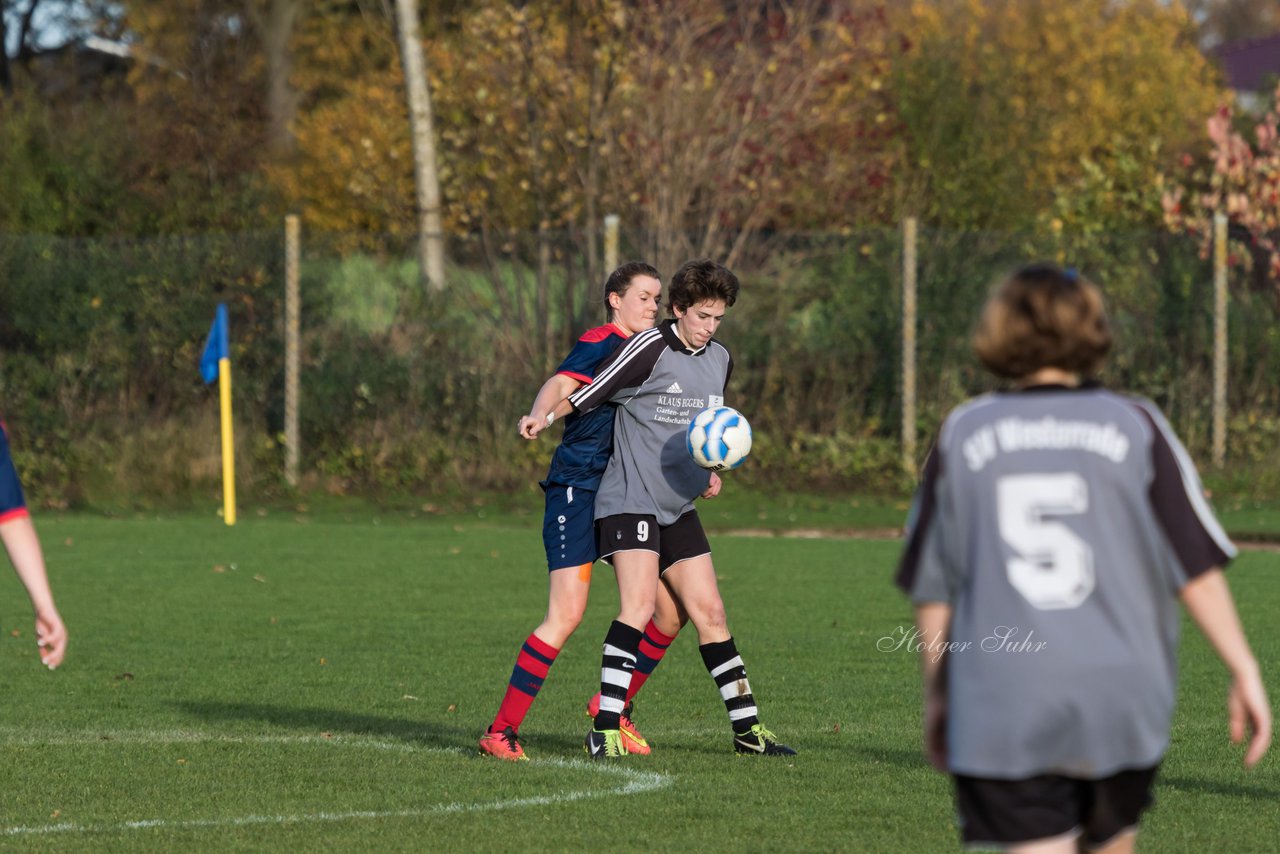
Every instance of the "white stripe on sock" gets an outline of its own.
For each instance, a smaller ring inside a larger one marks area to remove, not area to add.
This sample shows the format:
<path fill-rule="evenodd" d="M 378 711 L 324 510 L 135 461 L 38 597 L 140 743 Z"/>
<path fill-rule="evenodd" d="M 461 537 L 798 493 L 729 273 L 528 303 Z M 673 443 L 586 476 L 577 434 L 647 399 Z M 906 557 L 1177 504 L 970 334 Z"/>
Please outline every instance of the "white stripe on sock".
<path fill-rule="evenodd" d="M 736 656 L 711 671 L 711 675 L 714 679 L 731 668 L 744 666 L 740 656 Z"/>
<path fill-rule="evenodd" d="M 622 714 L 621 713 L 625 707 L 625 702 L 622 700 L 601 695 L 600 710 L 602 712 Z"/>
<path fill-rule="evenodd" d="M 629 687 L 631 680 L 631 673 L 613 668 L 607 668 L 602 671 L 602 681 L 607 684 L 616 686 L 625 689 Z"/>

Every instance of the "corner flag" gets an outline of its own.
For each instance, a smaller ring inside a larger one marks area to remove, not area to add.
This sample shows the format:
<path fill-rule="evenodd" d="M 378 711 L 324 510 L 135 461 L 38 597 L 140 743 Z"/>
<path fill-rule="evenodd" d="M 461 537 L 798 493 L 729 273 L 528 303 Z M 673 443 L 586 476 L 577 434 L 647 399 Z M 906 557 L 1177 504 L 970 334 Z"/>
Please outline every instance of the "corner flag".
<path fill-rule="evenodd" d="M 229 334 L 226 309 L 224 304 L 218 304 L 215 317 L 207 338 L 205 347 L 200 362 L 200 370 L 205 383 L 211 383 L 219 377 L 219 367 L 222 359 L 229 359 Z"/>
<path fill-rule="evenodd" d="M 230 363 L 229 330 L 226 307 L 220 303 L 217 307 L 215 318 L 210 330 L 200 362 L 200 372 L 206 384 L 219 379 L 221 420 L 221 441 L 223 470 L 224 520 L 228 526 L 234 525 L 236 519 L 234 473 L 234 446 L 232 428 L 231 368 Z"/>

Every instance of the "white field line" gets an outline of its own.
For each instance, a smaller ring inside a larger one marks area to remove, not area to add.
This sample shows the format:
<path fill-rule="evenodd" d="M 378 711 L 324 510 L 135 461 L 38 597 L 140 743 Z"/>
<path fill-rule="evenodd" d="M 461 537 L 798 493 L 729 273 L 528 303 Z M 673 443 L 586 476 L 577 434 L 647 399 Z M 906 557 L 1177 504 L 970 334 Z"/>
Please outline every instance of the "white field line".
<path fill-rule="evenodd" d="M 612 787 L 565 791 L 546 795 L 472 802 L 453 802 L 406 810 L 332 812 L 244 816 L 185 820 L 151 819 L 89 824 L 67 823 L 0 827 L 0 837 L 34 836 L 65 833 L 95 833 L 147 829 L 198 829 L 273 824 L 292 824 L 421 817 L 432 815 L 486 812 L 561 804 L 614 795 L 631 795 L 655 791 L 669 786 L 674 780 L 667 775 L 597 762 L 551 757 L 534 760 L 530 764 L 574 769 L 620 778 L 619 784 Z M 184 731 L 102 732 L 92 734 L 39 736 L 28 732 L 0 728 L 0 744 L 14 745 L 169 744 L 215 743 L 331 745 L 410 753 L 444 754 L 470 758 L 472 753 L 460 748 L 436 748 L 350 736 L 223 736 Z"/>

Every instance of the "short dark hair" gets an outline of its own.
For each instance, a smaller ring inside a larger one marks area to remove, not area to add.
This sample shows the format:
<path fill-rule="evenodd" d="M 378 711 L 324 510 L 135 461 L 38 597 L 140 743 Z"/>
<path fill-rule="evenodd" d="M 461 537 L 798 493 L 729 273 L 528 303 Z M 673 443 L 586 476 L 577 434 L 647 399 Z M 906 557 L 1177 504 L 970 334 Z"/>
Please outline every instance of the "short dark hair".
<path fill-rule="evenodd" d="M 703 259 L 686 262 L 671 279 L 668 295 L 669 308 L 673 313 L 677 310 L 684 312 L 694 305 L 708 301 L 723 300 L 727 307 L 734 305 L 740 289 L 740 284 L 735 274 L 725 267 L 710 260 Z"/>
<path fill-rule="evenodd" d="M 1065 270 L 1053 264 L 1040 263 L 1022 267 L 996 287 L 984 308 L 973 339 L 974 353 L 993 374 L 1017 380 L 1043 368 L 1052 367 L 1090 377 L 1099 371 L 1112 345 L 1112 334 L 1100 290 L 1072 269 Z"/>
<path fill-rule="evenodd" d="M 614 311 L 608 300 L 609 294 L 616 293 L 620 296 L 625 295 L 633 280 L 639 276 L 648 276 L 661 281 L 659 272 L 654 266 L 642 261 L 629 261 L 622 264 L 609 275 L 604 286 L 603 298 L 608 318 L 612 320 Z"/>

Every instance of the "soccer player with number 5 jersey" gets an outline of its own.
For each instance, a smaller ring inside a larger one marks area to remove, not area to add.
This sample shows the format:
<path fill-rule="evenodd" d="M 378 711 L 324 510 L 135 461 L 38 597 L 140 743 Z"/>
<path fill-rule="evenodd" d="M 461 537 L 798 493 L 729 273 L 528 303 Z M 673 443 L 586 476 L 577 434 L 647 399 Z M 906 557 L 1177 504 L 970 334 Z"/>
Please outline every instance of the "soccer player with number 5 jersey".
<path fill-rule="evenodd" d="M 1109 391 L 1093 380 L 1113 341 L 1099 290 L 1070 270 L 1036 264 L 1017 271 L 987 301 L 974 340 L 975 353 L 991 372 L 1013 382 L 1013 389 L 976 398 L 949 414 L 925 466 L 896 580 L 913 601 L 921 640 L 926 753 L 933 765 L 953 775 L 961 835 L 966 846 L 1041 852 L 1132 851 L 1140 816 L 1150 804 L 1153 779 L 1169 743 L 1176 684 L 1180 601 L 1232 675 L 1227 700 L 1231 740 L 1249 739 L 1243 762 L 1255 765 L 1270 745 L 1271 715 L 1258 668 L 1241 626 L 1221 568 L 1236 554 L 1204 498 L 1194 464 L 1157 407 L 1150 401 Z"/>

